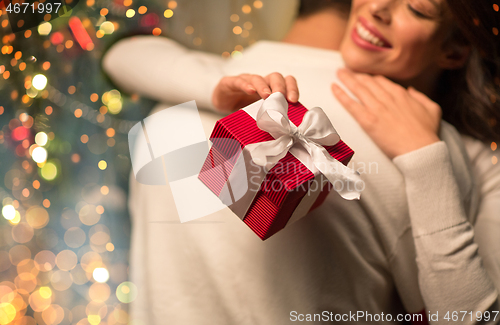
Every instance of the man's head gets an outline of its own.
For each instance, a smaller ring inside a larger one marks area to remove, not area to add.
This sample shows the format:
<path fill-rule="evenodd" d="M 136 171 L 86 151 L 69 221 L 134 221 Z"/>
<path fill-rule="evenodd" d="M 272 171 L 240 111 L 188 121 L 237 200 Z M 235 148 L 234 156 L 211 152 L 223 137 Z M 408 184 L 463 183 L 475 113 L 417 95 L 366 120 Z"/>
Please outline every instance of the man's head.
<path fill-rule="evenodd" d="M 298 17 L 306 17 L 313 14 L 320 12 L 320 11 L 332 9 L 341 14 L 347 16 L 349 12 L 351 4 L 351 0 L 301 0 L 300 3 Z"/>

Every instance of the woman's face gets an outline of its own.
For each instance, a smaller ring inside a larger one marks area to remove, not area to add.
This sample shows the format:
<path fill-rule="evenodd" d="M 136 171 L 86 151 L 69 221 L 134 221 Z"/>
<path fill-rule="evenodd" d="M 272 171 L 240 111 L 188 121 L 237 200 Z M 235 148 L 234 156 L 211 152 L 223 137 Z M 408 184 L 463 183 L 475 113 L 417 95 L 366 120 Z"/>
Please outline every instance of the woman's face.
<path fill-rule="evenodd" d="M 340 49 L 347 67 L 355 71 L 372 74 L 383 75 L 397 81 L 411 80 L 439 69 L 439 61 L 443 56 L 444 42 L 451 30 L 452 22 L 444 0 L 353 0 L 351 12 L 346 33 Z"/>

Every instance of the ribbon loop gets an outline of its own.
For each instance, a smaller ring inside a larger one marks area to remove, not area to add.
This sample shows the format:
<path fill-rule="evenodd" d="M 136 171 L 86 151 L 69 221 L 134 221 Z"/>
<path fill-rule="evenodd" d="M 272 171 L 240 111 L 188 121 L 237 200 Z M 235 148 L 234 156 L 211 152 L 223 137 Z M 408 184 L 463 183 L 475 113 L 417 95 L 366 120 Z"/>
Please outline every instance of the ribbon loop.
<path fill-rule="evenodd" d="M 269 170 L 273 167 L 295 146 L 302 146 L 312 159 L 314 166 L 334 185 L 334 189 L 345 199 L 351 200 L 360 198 L 360 192 L 357 188 L 357 182 L 362 182 L 359 173 L 347 167 L 332 157 L 323 146 L 332 146 L 340 142 L 340 137 L 322 109 L 317 106 L 305 113 L 302 122 L 298 127 L 288 119 L 288 103 L 282 93 L 278 92 L 269 96 L 263 103 L 259 110 L 256 120 L 257 126 L 262 130 L 269 133 L 275 140 L 251 144 L 246 146 L 255 164 L 264 167 Z M 337 180 L 342 182 L 341 189 L 336 186 Z"/>

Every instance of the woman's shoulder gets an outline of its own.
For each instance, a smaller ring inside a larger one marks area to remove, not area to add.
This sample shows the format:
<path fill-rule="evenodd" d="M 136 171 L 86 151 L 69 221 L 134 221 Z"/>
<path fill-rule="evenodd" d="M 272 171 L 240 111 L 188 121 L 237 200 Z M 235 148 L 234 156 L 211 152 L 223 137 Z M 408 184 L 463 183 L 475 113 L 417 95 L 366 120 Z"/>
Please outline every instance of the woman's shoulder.
<path fill-rule="evenodd" d="M 500 164 L 499 160 L 500 154 L 500 150 L 498 147 L 498 143 L 493 142 L 487 143 L 484 142 L 467 135 L 461 135 L 466 150 L 470 160 L 471 165 L 475 178 L 480 184 L 482 195 L 487 192 L 496 191 L 500 196 Z"/>

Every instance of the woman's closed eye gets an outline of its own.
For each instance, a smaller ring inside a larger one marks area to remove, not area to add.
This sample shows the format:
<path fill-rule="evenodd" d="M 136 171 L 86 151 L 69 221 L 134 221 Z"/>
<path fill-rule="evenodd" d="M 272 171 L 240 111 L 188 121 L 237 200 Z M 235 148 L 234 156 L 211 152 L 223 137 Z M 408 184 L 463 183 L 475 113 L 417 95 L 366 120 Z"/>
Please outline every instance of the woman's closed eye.
<path fill-rule="evenodd" d="M 425 19 L 435 19 L 438 14 L 439 9 L 437 3 L 431 0 L 409 0 L 407 6 L 410 12 L 418 18 Z"/>
<path fill-rule="evenodd" d="M 408 4 L 408 8 L 416 17 L 424 19 L 430 19 L 433 18 L 419 11 L 411 6 L 411 4 Z"/>

